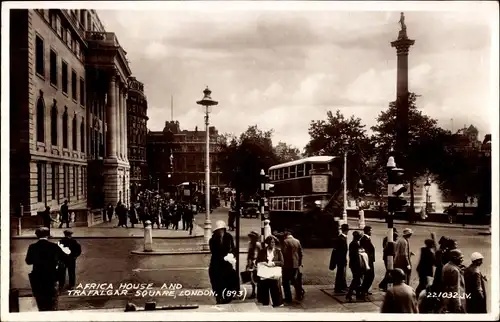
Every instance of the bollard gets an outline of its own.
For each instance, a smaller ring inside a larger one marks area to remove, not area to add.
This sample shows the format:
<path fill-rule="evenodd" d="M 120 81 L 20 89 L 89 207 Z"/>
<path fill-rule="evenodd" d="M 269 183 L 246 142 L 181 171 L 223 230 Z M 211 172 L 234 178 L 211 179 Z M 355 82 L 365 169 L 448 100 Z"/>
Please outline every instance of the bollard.
<path fill-rule="evenodd" d="M 365 210 L 361 209 L 359 211 L 359 227 L 360 229 L 364 229 L 365 225 L 365 220 L 364 211 Z"/>
<path fill-rule="evenodd" d="M 151 221 L 147 220 L 145 223 L 144 232 L 144 252 L 151 252 L 153 251 L 152 246 L 153 246 L 152 237 L 152 228 Z"/>
<path fill-rule="evenodd" d="M 265 219 L 267 220 L 264 220 L 264 241 L 265 239 L 266 238 L 272 234 L 272 232 L 270 224 L 270 220 L 269 219 Z"/>

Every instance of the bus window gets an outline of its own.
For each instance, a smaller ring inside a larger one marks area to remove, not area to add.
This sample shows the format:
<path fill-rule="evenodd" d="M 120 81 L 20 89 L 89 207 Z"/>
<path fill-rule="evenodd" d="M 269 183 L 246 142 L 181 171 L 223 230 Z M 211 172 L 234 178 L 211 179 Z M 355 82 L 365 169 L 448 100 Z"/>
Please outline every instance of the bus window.
<path fill-rule="evenodd" d="M 277 180 L 281 180 L 282 178 L 282 169 L 278 169 L 277 172 Z"/>
<path fill-rule="evenodd" d="M 284 168 L 283 169 L 283 179 L 288 179 L 289 177 L 289 169 L 290 168 L 286 167 Z"/>
<path fill-rule="evenodd" d="M 290 167 L 290 178 L 296 178 L 296 174 L 297 166 L 294 166 Z"/>
<path fill-rule="evenodd" d="M 295 203 L 294 207 L 296 211 L 302 211 L 301 206 L 301 199 L 297 198 L 298 199 L 295 199 L 294 203 Z"/>
<path fill-rule="evenodd" d="M 289 199 L 288 198 L 284 198 L 283 201 L 283 210 L 289 210 L 288 203 Z"/>
<path fill-rule="evenodd" d="M 280 198 L 281 199 L 277 199 L 277 205 L 276 210 L 280 210 L 284 209 L 282 207 L 282 199 Z"/>
<path fill-rule="evenodd" d="M 304 167 L 305 165 L 303 164 L 301 164 L 297 166 L 297 177 L 303 177 L 304 175 Z"/>
<path fill-rule="evenodd" d="M 304 164 L 305 168 L 305 176 L 309 176 L 310 175 L 311 165 L 312 164 L 306 164 L 308 163 Z"/>
<path fill-rule="evenodd" d="M 289 210 L 294 211 L 296 210 L 295 205 L 295 198 L 290 198 L 289 201 Z"/>

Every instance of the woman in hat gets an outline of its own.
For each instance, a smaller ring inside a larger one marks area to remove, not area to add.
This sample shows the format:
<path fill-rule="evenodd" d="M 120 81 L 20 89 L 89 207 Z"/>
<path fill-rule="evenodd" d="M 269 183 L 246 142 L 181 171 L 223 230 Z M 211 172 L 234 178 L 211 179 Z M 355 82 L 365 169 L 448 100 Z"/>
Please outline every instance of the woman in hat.
<path fill-rule="evenodd" d="M 251 272 L 251 277 L 252 293 L 249 298 L 253 300 L 256 296 L 256 284 L 257 280 L 256 269 L 256 261 L 259 254 L 262 249 L 261 243 L 258 241 L 260 236 L 257 232 L 253 231 L 248 234 L 249 239 L 250 239 L 248 247 L 247 263 L 246 270 Z"/>
<path fill-rule="evenodd" d="M 281 289 L 279 279 L 267 279 L 261 278 L 258 285 L 259 291 L 259 295 L 261 303 L 266 306 L 270 304 L 269 297 L 271 294 L 272 303 L 274 307 L 282 306 L 283 298 Z M 264 263 L 264 265 L 271 267 L 275 267 L 277 266 L 282 267 L 284 262 L 281 250 L 276 247 L 278 239 L 272 235 L 270 235 L 265 240 L 266 248 L 261 250 L 256 263 Z"/>
<path fill-rule="evenodd" d="M 471 256 L 471 265 L 466 269 L 464 273 L 465 289 L 466 294 L 471 295 L 466 300 L 466 305 L 467 313 L 487 313 L 486 286 L 485 287 L 486 278 L 481 272 L 479 268 L 482 264 L 484 258 L 482 254 L 478 252 L 474 252 Z"/>
<path fill-rule="evenodd" d="M 227 227 L 223 219 L 216 222 L 212 237 L 209 242 L 210 250 L 212 254 L 209 269 L 209 276 L 213 291 L 216 293 L 216 298 L 217 304 L 225 304 L 231 302 L 232 298 L 228 295 L 230 291 L 237 291 L 239 287 L 239 278 L 231 263 L 225 259 L 228 254 L 234 254 L 235 250 L 235 246 L 233 238 L 227 231 Z"/>

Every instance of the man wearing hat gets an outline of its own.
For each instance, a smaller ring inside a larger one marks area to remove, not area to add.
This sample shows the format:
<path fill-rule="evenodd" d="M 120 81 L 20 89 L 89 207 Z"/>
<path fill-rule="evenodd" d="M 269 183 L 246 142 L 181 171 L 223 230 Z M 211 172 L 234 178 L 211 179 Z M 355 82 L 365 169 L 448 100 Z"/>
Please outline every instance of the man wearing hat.
<path fill-rule="evenodd" d="M 68 271 L 69 283 L 69 288 L 71 289 L 75 287 L 76 283 L 76 261 L 77 257 L 81 255 L 81 246 L 76 240 L 72 238 L 73 232 L 69 230 L 65 230 L 64 233 L 65 237 L 61 239 L 59 243 L 70 250 L 70 254 L 65 257 L 60 269 L 59 289 L 61 290 L 64 288 L 66 277 L 66 270 Z"/>
<path fill-rule="evenodd" d="M 457 249 L 449 251 L 450 261 L 443 267 L 442 274 L 442 293 L 446 295 L 442 297 L 440 313 L 465 313 L 465 301 L 460 298 L 465 292 L 465 286 L 463 273 L 460 267 L 463 261 L 463 255 L 461 251 Z"/>
<path fill-rule="evenodd" d="M 465 290 L 466 294 L 471 296 L 466 298 L 466 303 L 467 313 L 487 313 L 486 288 L 485 286 L 486 278 L 481 272 L 479 268 L 482 264 L 484 258 L 482 254 L 478 252 L 474 252 L 471 256 L 471 265 L 467 267 L 464 273 Z"/>
<path fill-rule="evenodd" d="M 69 228 L 69 213 L 68 200 L 64 200 L 64 202 L 62 206 L 60 208 L 60 218 L 61 222 L 60 223 L 59 228 L 62 228 L 63 224 L 66 223 L 66 228 Z"/>
<path fill-rule="evenodd" d="M 398 268 L 402 269 L 406 276 L 406 284 L 410 284 L 411 268 L 412 270 L 411 261 L 411 257 L 413 254 L 410 250 L 409 240 L 413 233 L 410 228 L 405 228 L 402 234 L 404 238 L 399 238 L 395 244 L 394 268 Z"/>
<path fill-rule="evenodd" d="M 29 245 L 25 261 L 29 265 L 33 265 L 32 272 L 28 274 L 33 294 L 35 298 L 39 311 L 52 311 L 57 310 L 57 305 L 58 293 L 57 289 L 58 273 L 58 264 L 63 260 L 66 255 L 60 247 L 56 244 L 48 241 L 49 235 L 49 228 L 43 227 L 36 230 L 36 235 L 39 240 L 36 243 Z"/>
<path fill-rule="evenodd" d="M 335 244 L 331 254 L 329 269 L 333 270 L 337 269 L 334 292 L 340 294 L 345 292 L 347 288 L 346 276 L 347 256 L 348 248 L 347 239 L 347 235 L 349 231 L 349 227 L 348 224 L 341 224 L 341 233 L 335 241 Z"/>
<path fill-rule="evenodd" d="M 290 284 L 293 284 L 297 300 L 302 300 L 304 293 L 302 286 L 302 282 L 300 278 L 300 267 L 302 266 L 303 254 L 301 243 L 298 239 L 294 238 L 290 230 L 285 230 L 283 245 L 283 252 L 284 262 L 282 270 L 283 274 L 283 279 L 284 301 L 287 303 L 292 303 L 292 297 Z"/>

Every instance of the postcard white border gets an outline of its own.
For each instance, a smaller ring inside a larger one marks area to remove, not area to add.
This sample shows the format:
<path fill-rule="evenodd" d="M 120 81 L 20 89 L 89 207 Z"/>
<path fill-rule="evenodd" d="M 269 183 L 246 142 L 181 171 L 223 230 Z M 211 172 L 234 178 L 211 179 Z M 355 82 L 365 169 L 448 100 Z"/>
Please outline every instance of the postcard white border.
<path fill-rule="evenodd" d="M 150 1 L 104 2 L 2 2 L 2 66 L 1 124 L 2 128 L 1 163 L 1 225 L 2 229 L 1 240 L 1 285 L 1 319 L 7 321 L 57 321 L 84 320 L 102 321 L 121 320 L 126 321 L 183 320 L 187 321 L 202 320 L 212 321 L 231 320 L 334 320 L 394 320 L 405 321 L 440 320 L 453 321 L 476 320 L 498 320 L 500 307 L 499 292 L 499 275 L 492 273 L 499 270 L 499 239 L 498 198 L 499 194 L 498 183 L 499 157 L 498 143 L 499 135 L 499 60 L 499 23 L 497 2 L 462 1 L 458 2 L 444 1 L 404 1 L 356 2 L 342 1 L 338 2 L 316 1 L 233 1 L 159 2 Z M 197 11 L 246 10 L 292 10 L 381 11 L 467 11 L 471 14 L 481 14 L 491 21 L 492 40 L 491 53 L 491 101 L 490 105 L 493 143 L 492 152 L 492 251 L 491 288 L 492 312 L 488 315 L 458 315 L 454 314 L 432 315 L 417 314 L 413 315 L 362 314 L 330 313 L 233 313 L 229 314 L 211 313 L 179 312 L 127 313 L 86 312 L 76 315 L 71 312 L 59 312 L 9 313 L 8 297 L 9 287 L 10 232 L 9 213 L 9 144 L 10 140 L 9 117 L 9 8 L 35 8 L 76 8 L 135 10 L 193 10 Z"/>

